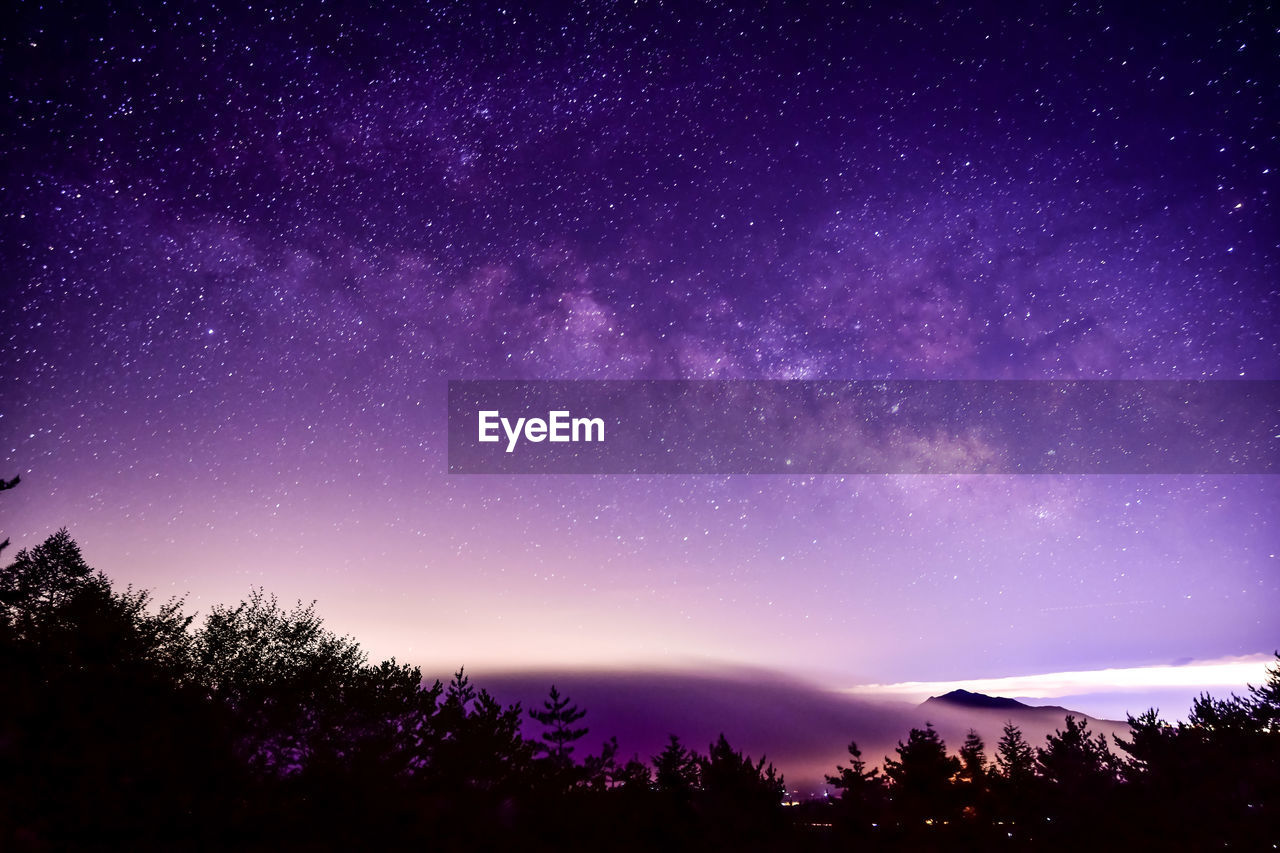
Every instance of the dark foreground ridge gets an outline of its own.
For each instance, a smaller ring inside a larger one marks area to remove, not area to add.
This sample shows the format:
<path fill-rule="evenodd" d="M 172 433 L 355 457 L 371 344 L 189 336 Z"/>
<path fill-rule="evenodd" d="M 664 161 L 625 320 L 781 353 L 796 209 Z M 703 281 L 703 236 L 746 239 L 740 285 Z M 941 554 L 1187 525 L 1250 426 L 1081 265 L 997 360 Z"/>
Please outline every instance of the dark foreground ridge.
<path fill-rule="evenodd" d="M 500 703 L 460 670 L 449 683 L 424 684 L 419 669 L 391 660 L 371 664 L 355 641 L 328 632 L 311 606 L 284 607 L 260 590 L 234 606 L 216 606 L 198 624 L 179 599 L 158 606 L 145 591 L 117 590 L 104 575 L 90 568 L 65 530 L 0 569 L 0 850 L 337 850 L 370 849 L 493 850 L 893 850 L 1264 849 L 1280 839 L 1280 662 L 1246 697 L 1198 698 L 1186 722 L 1171 726 L 1152 711 L 1130 720 L 1127 738 L 1093 733 L 1088 720 L 1067 712 L 961 691 L 929 699 L 925 706 L 1063 714 L 1061 726 L 1036 746 L 1010 721 L 991 754 L 976 731 L 953 753 L 933 726 L 911 729 L 880 767 L 870 767 L 853 741 L 848 761 L 826 777 L 837 796 L 797 802 L 767 759 L 746 757 L 721 734 L 703 751 L 673 735 L 656 756 L 622 756 L 614 738 L 589 740 L 589 713 L 553 685 L 539 708 Z"/>

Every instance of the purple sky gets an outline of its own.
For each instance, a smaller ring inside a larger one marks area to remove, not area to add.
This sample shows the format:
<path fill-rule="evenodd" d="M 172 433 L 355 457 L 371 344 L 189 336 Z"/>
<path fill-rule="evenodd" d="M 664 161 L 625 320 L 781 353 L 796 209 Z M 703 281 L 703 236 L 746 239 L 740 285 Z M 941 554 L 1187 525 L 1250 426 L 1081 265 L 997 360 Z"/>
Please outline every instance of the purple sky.
<path fill-rule="evenodd" d="M 24 479 L 3 501 L 3 532 L 26 547 L 66 524 L 94 564 L 117 581 L 185 595 L 194 610 L 242 598 L 253 585 L 318 603 L 331 628 L 437 675 L 464 663 L 481 671 L 765 668 L 829 689 L 1145 667 L 1270 653 L 1279 644 L 1280 572 L 1276 477 L 466 477 L 445 475 L 445 381 L 450 378 L 1280 378 L 1276 37 L 1262 5 L 1193 4 L 1145 17 L 1082 4 L 1067 13 L 942 11 L 930 4 L 744 11 L 646 3 L 523 10 L 482 4 L 435 4 L 378 17 L 343 2 L 305 10 L 279 4 L 237 14 L 190 6 L 152 13 L 21 8 L 2 38 L 7 115 L 3 123 L 0 474 Z M 1086 712 L 1116 715 L 1106 680 L 1056 687 Z M 1135 711 L 1171 684 L 1117 675 Z"/>

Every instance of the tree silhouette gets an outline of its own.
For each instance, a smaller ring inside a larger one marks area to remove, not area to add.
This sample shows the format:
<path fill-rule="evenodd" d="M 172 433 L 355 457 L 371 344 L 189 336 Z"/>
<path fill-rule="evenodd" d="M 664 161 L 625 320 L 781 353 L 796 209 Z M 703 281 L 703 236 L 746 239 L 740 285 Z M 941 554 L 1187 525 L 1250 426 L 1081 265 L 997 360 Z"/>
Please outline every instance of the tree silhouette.
<path fill-rule="evenodd" d="M 1130 732 L 1129 740 L 1114 735 L 1117 744 L 1128 756 L 1122 763 L 1122 772 L 1126 779 L 1135 783 L 1145 781 L 1152 772 L 1156 772 L 1167 766 L 1169 753 L 1177 748 L 1177 729 L 1163 720 L 1156 709 L 1152 708 L 1137 716 L 1127 715 Z"/>
<path fill-rule="evenodd" d="M 837 765 L 837 774 L 825 776 L 826 782 L 841 792 L 840 801 L 843 828 L 858 835 L 864 834 L 878 821 L 885 804 L 885 791 L 884 780 L 878 768 L 868 769 L 856 741 L 851 741 L 847 748 L 850 758 L 849 766 Z"/>
<path fill-rule="evenodd" d="M 1171 726 L 1153 709 L 1130 719 L 1130 739 L 1116 738 L 1116 743 L 1130 755 L 1123 768 L 1135 812 L 1154 828 L 1167 843 L 1205 848 L 1225 845 L 1248 849 L 1264 839 L 1280 839 L 1280 755 L 1280 733 L 1275 726 L 1275 697 L 1280 683 L 1280 663 L 1269 667 L 1265 684 L 1250 687 L 1247 695 L 1216 698 L 1204 693 L 1195 700 L 1186 721 Z"/>
<path fill-rule="evenodd" d="M 955 758 L 932 726 L 912 730 L 879 772 L 867 767 L 855 742 L 827 781 L 841 793 L 839 800 L 783 809 L 783 779 L 765 759 L 751 760 L 721 735 L 702 757 L 672 736 L 651 767 L 636 758 L 620 764 L 616 738 L 575 762 L 584 713 L 554 687 L 540 709 L 526 715 L 519 704 L 503 705 L 459 669 L 448 684 L 423 685 L 420 672 L 393 659 L 370 665 L 356 641 L 327 631 L 311 605 L 286 608 L 259 589 L 235 606 L 215 607 L 198 627 L 180 599 L 156 603 L 146 591 L 119 590 L 90 566 L 64 529 L 0 569 L 0 849 L 357 849 L 797 849 L 1266 849 L 1280 836 L 1280 658 L 1245 696 L 1197 697 L 1185 722 L 1167 724 L 1154 709 L 1129 719 L 1130 734 L 1114 738 L 1125 760 L 1073 715 L 1036 751 L 1010 721 L 989 766 L 981 738 L 972 730 Z M 521 725 L 542 724 L 537 737 L 526 738 Z"/>
<path fill-rule="evenodd" d="M 37 846 L 61 848 L 78 846 L 81 838 L 169 836 L 173 845 L 185 846 L 195 826 L 226 807 L 228 781 L 237 779 L 218 717 L 210 712 L 194 683 L 188 625 L 180 600 L 154 607 L 146 591 L 115 592 L 106 577 L 90 568 L 65 528 L 33 548 L 20 550 L 12 563 L 0 569 L 0 765 L 0 845 L 6 847 L 5 827 L 40 840 Z M 192 762 L 203 769 L 198 776 L 191 773 Z"/>
<path fill-rule="evenodd" d="M 768 808 L 779 805 L 785 792 L 784 781 L 771 763 L 767 765 L 764 757 L 753 763 L 749 757 L 732 748 L 723 733 L 709 748 L 706 756 L 698 760 L 700 785 L 704 792 L 728 800 L 732 800 L 750 807 Z"/>
<path fill-rule="evenodd" d="M 648 764 L 642 761 L 635 755 L 623 764 L 616 766 L 611 773 L 609 779 L 609 787 L 633 791 L 649 791 L 653 784 L 653 776 Z"/>
<path fill-rule="evenodd" d="M 866 765 L 856 741 L 851 741 L 847 748 L 850 758 L 850 766 L 837 765 L 837 774 L 825 776 L 827 783 L 847 794 L 851 792 L 859 792 L 870 786 L 879 787 L 882 783 L 878 768 L 866 769 Z"/>
<path fill-rule="evenodd" d="M 680 796 L 689 796 L 699 785 L 699 759 L 696 753 L 685 748 L 676 734 L 671 734 L 667 745 L 661 753 L 653 758 L 655 786 L 659 791 Z"/>
<path fill-rule="evenodd" d="M 573 725 L 585 717 L 586 711 L 572 704 L 569 698 L 561 695 L 554 684 L 549 690 L 549 698 L 543 702 L 543 709 L 530 709 L 529 716 L 547 729 L 541 736 L 542 743 L 537 748 L 559 765 L 567 765 L 574 748 L 573 744 L 587 735 L 589 731 L 588 727 L 577 727 Z"/>
<path fill-rule="evenodd" d="M 930 723 L 923 729 L 912 728 L 905 744 L 900 741 L 896 749 L 897 759 L 886 757 L 884 763 L 885 773 L 890 782 L 890 792 L 895 810 L 909 823 L 947 820 L 954 809 L 951 780 L 961 768 L 960 761 L 947 753 L 945 743 Z"/>
<path fill-rule="evenodd" d="M 1117 779 L 1120 764 L 1103 735 L 1091 736 L 1087 722 L 1069 714 L 1065 716 L 1065 728 L 1047 736 L 1046 746 L 1037 750 L 1037 764 L 1039 772 L 1049 783 L 1073 790 L 1097 789 L 1103 790 Z"/>
<path fill-rule="evenodd" d="M 485 802 L 499 802 L 495 797 L 525 790 L 531 782 L 534 748 L 520 735 L 520 725 L 523 714 L 519 703 L 503 706 L 485 690 L 476 691 L 463 669 L 459 669 L 447 689 L 436 720 L 438 735 L 428 764 L 434 790 L 484 792 L 490 796 Z"/>
<path fill-rule="evenodd" d="M 956 776 L 957 790 L 964 817 L 972 822 L 989 811 L 989 772 L 985 750 L 985 743 L 975 730 L 970 729 L 959 751 L 961 767 Z"/>
<path fill-rule="evenodd" d="M 975 730 L 970 729 L 962 746 L 959 751 L 959 756 L 961 763 L 961 768 L 957 777 L 970 785 L 984 785 L 987 769 L 987 759 L 985 753 L 985 745 L 982 739 Z"/>
<path fill-rule="evenodd" d="M 1267 680 L 1262 684 L 1257 686 L 1249 685 L 1247 701 L 1256 727 L 1260 733 L 1272 735 L 1280 734 L 1280 650 L 1275 653 L 1276 660 L 1267 669 Z"/>
<path fill-rule="evenodd" d="M 584 756 L 579 772 L 579 784 L 584 788 L 600 791 L 615 785 L 621 771 L 617 763 L 617 756 L 619 749 L 616 737 L 611 736 L 602 746 L 599 754 Z"/>
<path fill-rule="evenodd" d="M 242 726 L 241 745 L 249 762 L 272 774 L 286 776 L 301 771 L 310 757 L 332 735 L 344 701 L 359 685 L 366 656 L 353 640 L 336 636 L 325 629 L 312 604 L 284 610 L 275 598 L 255 588 L 248 599 L 233 607 L 215 606 L 195 638 L 196 660 L 201 679 L 213 700 L 227 709 Z"/>
<path fill-rule="evenodd" d="M 1003 727 L 1001 738 L 998 743 L 995 761 L 995 772 L 1004 779 L 1015 784 L 1025 783 L 1034 777 L 1036 772 L 1035 753 L 1018 726 L 1010 721 Z"/>
<path fill-rule="evenodd" d="M 1122 764 L 1112 751 L 1103 735 L 1092 736 L 1086 721 L 1069 714 L 1065 718 L 1065 727 L 1047 736 L 1046 745 L 1037 750 L 1037 767 L 1045 789 L 1047 813 L 1059 843 L 1074 846 L 1104 829 L 1098 826 L 1104 803 L 1112 799 Z"/>
<path fill-rule="evenodd" d="M 1039 788 L 1040 780 L 1036 773 L 1035 749 L 1026 740 L 1020 728 L 1011 721 L 1006 721 L 997 745 L 995 759 L 989 770 L 988 777 L 992 798 L 992 815 L 997 821 L 1013 827 L 1005 831 L 1008 838 L 1022 838 L 1040 805 Z"/>
<path fill-rule="evenodd" d="M 785 793 L 784 780 L 763 757 L 754 762 L 742 752 L 732 749 L 723 732 L 698 762 L 701 791 L 699 799 L 703 814 L 711 829 L 710 846 L 721 849 L 741 849 L 746 843 L 761 844 L 779 834 L 782 828 L 781 804 Z"/>
<path fill-rule="evenodd" d="M 0 602 L 14 626 L 30 626 L 49 619 L 56 611 L 76 596 L 91 595 L 104 599 L 110 595 L 110 582 L 100 573 L 94 572 L 85 561 L 78 546 L 70 536 L 66 528 L 62 528 L 38 546 L 19 551 L 12 564 L 0 570 Z"/>

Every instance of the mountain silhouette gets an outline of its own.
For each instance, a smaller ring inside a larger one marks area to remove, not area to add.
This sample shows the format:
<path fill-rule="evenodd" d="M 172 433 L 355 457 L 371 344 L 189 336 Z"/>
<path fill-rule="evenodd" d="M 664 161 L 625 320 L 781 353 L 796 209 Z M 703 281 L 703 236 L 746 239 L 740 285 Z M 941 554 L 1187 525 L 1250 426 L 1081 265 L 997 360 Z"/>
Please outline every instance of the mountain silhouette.
<path fill-rule="evenodd" d="M 1127 730 L 1127 723 L 1119 721 L 1096 718 L 1082 712 L 1055 705 L 1043 706 L 1030 705 L 1013 698 L 987 695 L 962 689 L 956 689 L 945 694 L 928 698 L 919 707 L 926 711 L 938 710 L 953 711 L 998 711 L 1007 714 L 1011 720 L 1017 722 L 1047 718 L 1060 722 L 1069 714 L 1077 718 L 1106 727 L 1120 727 Z"/>
<path fill-rule="evenodd" d="M 1004 708 L 1019 709 L 1029 709 L 1033 707 L 1014 699 L 1005 697 L 997 697 L 961 689 L 956 689 L 945 694 L 927 699 L 922 705 L 927 707 L 932 703 L 945 703 L 955 707 L 998 709 Z"/>

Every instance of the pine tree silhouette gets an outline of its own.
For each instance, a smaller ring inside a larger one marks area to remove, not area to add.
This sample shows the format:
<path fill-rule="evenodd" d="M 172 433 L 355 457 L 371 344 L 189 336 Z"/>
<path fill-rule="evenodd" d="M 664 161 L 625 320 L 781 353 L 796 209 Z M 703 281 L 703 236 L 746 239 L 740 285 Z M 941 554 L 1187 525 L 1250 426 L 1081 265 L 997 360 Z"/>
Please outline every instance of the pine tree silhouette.
<path fill-rule="evenodd" d="M 840 802 L 842 829 L 856 836 L 865 835 L 880 819 L 885 803 L 885 781 L 877 767 L 868 770 L 856 741 L 851 741 L 847 748 L 850 758 L 849 766 L 837 765 L 837 774 L 824 777 L 829 785 L 841 791 Z"/>
<path fill-rule="evenodd" d="M 995 761 L 995 772 L 1006 780 L 1015 783 L 1025 782 L 1035 776 L 1035 752 L 1026 740 L 1018 726 L 1010 721 L 1003 727 L 1003 733 L 998 743 Z"/>
<path fill-rule="evenodd" d="M 589 731 L 589 727 L 577 727 L 573 725 L 585 717 L 586 711 L 572 704 L 570 698 L 561 695 L 556 686 L 552 685 L 549 692 L 549 698 L 544 701 L 542 710 L 530 709 L 529 716 L 548 729 L 540 736 L 543 742 L 538 748 L 558 763 L 565 765 L 570 764 L 575 742 L 586 736 Z"/>
<path fill-rule="evenodd" d="M 679 795 L 691 794 L 699 785 L 699 763 L 697 754 L 683 746 L 677 735 L 671 734 L 667 745 L 659 755 L 653 758 L 655 772 L 654 781 L 658 790 Z"/>
<path fill-rule="evenodd" d="M 1086 721 L 1069 714 L 1065 717 L 1065 728 L 1047 736 L 1046 746 L 1037 750 L 1037 763 L 1039 772 L 1050 783 L 1069 788 L 1102 788 L 1117 780 L 1120 764 L 1103 735 L 1092 736 Z"/>
<path fill-rule="evenodd" d="M 985 745 L 979 734 L 975 730 L 970 729 L 962 746 L 959 751 L 961 766 L 958 778 L 969 784 L 978 785 L 984 784 L 987 772 L 987 759 L 985 753 Z"/>

